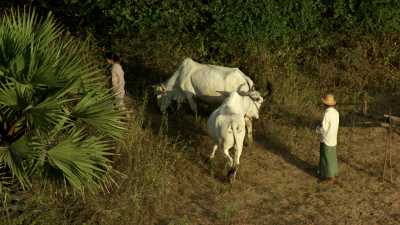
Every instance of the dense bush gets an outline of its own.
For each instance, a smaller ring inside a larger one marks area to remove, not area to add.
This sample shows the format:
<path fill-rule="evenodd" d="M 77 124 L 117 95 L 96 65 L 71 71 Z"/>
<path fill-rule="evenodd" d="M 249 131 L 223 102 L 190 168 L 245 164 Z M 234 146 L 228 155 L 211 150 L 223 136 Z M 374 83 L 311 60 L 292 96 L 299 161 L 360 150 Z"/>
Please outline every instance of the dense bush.
<path fill-rule="evenodd" d="M 90 31 L 94 33 L 104 41 L 114 35 L 140 35 L 151 31 L 157 36 L 162 35 L 180 37 L 187 37 L 209 41 L 246 41 L 254 39 L 280 44 L 307 44 L 318 45 L 321 38 L 328 34 L 336 32 L 349 33 L 356 32 L 361 33 L 400 32 L 400 2 L 395 0 L 370 1 L 354 0 L 305 0 L 301 1 L 293 0 L 278 1 L 274 0 L 255 0 L 240 2 L 229 0 L 178 1 L 172 0 L 141 0 L 137 1 L 123 0 L 98 0 L 78 1 L 74 0 L 54 1 L 39 0 L 35 1 L 19 0 L 16 4 L 31 3 L 43 11 L 53 11 L 56 16 L 73 31 Z M 14 3 L 2 3 L 10 5 Z"/>

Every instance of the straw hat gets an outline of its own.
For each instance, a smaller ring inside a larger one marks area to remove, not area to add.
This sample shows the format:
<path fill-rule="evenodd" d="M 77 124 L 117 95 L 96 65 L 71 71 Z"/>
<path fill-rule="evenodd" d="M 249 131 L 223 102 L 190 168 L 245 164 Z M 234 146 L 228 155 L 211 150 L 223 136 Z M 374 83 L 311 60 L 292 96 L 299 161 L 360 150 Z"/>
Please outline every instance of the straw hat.
<path fill-rule="evenodd" d="M 336 105 L 336 101 L 335 100 L 334 95 L 330 94 L 327 94 L 326 96 L 322 98 L 322 101 L 325 105 L 330 106 L 334 106 Z"/>

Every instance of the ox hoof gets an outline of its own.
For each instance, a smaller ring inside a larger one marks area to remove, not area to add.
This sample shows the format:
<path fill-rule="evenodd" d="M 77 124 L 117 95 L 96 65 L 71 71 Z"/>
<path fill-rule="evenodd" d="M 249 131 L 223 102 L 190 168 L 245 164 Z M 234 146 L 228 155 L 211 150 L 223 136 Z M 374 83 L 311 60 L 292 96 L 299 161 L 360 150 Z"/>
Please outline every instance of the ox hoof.
<path fill-rule="evenodd" d="M 231 168 L 228 172 L 227 177 L 229 181 L 229 183 L 230 183 L 232 184 L 235 180 L 237 172 L 237 168 Z"/>

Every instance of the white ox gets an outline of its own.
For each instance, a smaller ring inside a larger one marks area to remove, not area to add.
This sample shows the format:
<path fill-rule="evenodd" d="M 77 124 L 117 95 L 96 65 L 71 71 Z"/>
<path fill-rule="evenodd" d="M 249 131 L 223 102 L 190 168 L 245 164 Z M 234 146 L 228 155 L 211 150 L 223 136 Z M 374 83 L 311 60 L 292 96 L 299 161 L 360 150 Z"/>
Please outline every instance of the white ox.
<path fill-rule="evenodd" d="M 162 112 L 165 112 L 173 100 L 178 101 L 178 106 L 187 99 L 191 108 L 197 116 L 197 105 L 194 99 L 195 97 L 207 103 L 214 104 L 221 104 L 227 96 L 233 91 L 244 92 L 254 91 L 254 84 L 252 80 L 237 68 L 232 68 L 220 66 L 198 63 L 187 57 L 181 64 L 175 73 L 165 83 L 155 86 L 155 90 L 159 107 Z M 249 115 L 246 115 L 246 124 L 248 131 L 249 142 L 252 143 L 251 120 L 253 117 Z"/>
<path fill-rule="evenodd" d="M 219 104 L 233 91 L 238 91 L 247 92 L 254 89 L 253 81 L 237 68 L 233 68 L 199 63 L 194 61 L 190 58 L 185 58 L 174 74 L 164 83 L 155 87 L 160 110 L 164 112 L 168 107 L 173 99 L 174 100 L 181 104 L 185 99 L 189 102 L 191 109 L 195 112 L 197 112 L 197 106 L 194 100 L 195 97 L 205 102 L 213 104 Z"/>
<path fill-rule="evenodd" d="M 221 149 L 228 161 L 228 164 L 230 168 L 227 176 L 231 182 L 235 179 L 236 173 L 239 165 L 239 161 L 242 151 L 244 138 L 246 133 L 245 124 L 245 114 L 251 115 L 254 118 L 259 118 L 259 109 L 264 100 L 257 91 L 254 91 L 249 93 L 242 93 L 232 92 L 229 96 L 223 103 L 223 104 L 214 111 L 209 118 L 207 123 L 208 131 L 214 142 L 213 150 L 210 156 L 211 161 L 214 157 L 217 149 Z M 229 151 L 233 146 L 235 150 L 234 159 L 230 156 Z"/>

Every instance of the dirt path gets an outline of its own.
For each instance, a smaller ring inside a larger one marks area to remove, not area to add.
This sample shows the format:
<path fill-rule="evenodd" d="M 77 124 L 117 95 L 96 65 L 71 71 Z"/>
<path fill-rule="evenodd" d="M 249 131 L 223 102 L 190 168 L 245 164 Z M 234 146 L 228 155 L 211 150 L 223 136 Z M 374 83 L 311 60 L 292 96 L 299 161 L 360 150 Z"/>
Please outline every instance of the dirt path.
<path fill-rule="evenodd" d="M 314 175 L 314 169 L 318 162 L 318 142 L 309 139 L 290 148 L 283 144 L 269 144 L 263 133 L 263 126 L 258 125 L 256 143 L 246 148 L 243 153 L 237 181 L 232 185 L 225 183 L 222 171 L 224 162 L 221 152 L 217 154 L 213 174 L 205 160 L 211 149 L 211 142 L 205 131 L 205 117 L 196 123 L 191 116 L 179 115 L 169 116 L 169 130 L 173 136 L 179 135 L 188 143 L 186 149 L 179 152 L 174 175 L 170 179 L 163 215 L 157 224 L 319 224 L 400 224 L 400 167 L 397 163 L 400 157 L 399 149 L 392 149 L 399 154 L 393 154 L 394 167 L 393 172 L 395 185 L 380 181 L 384 157 L 385 133 L 384 128 L 365 128 L 343 127 L 340 131 L 338 154 L 340 166 L 340 178 L 337 184 L 320 183 Z M 393 145 L 400 146 L 400 137 L 396 135 Z"/>

